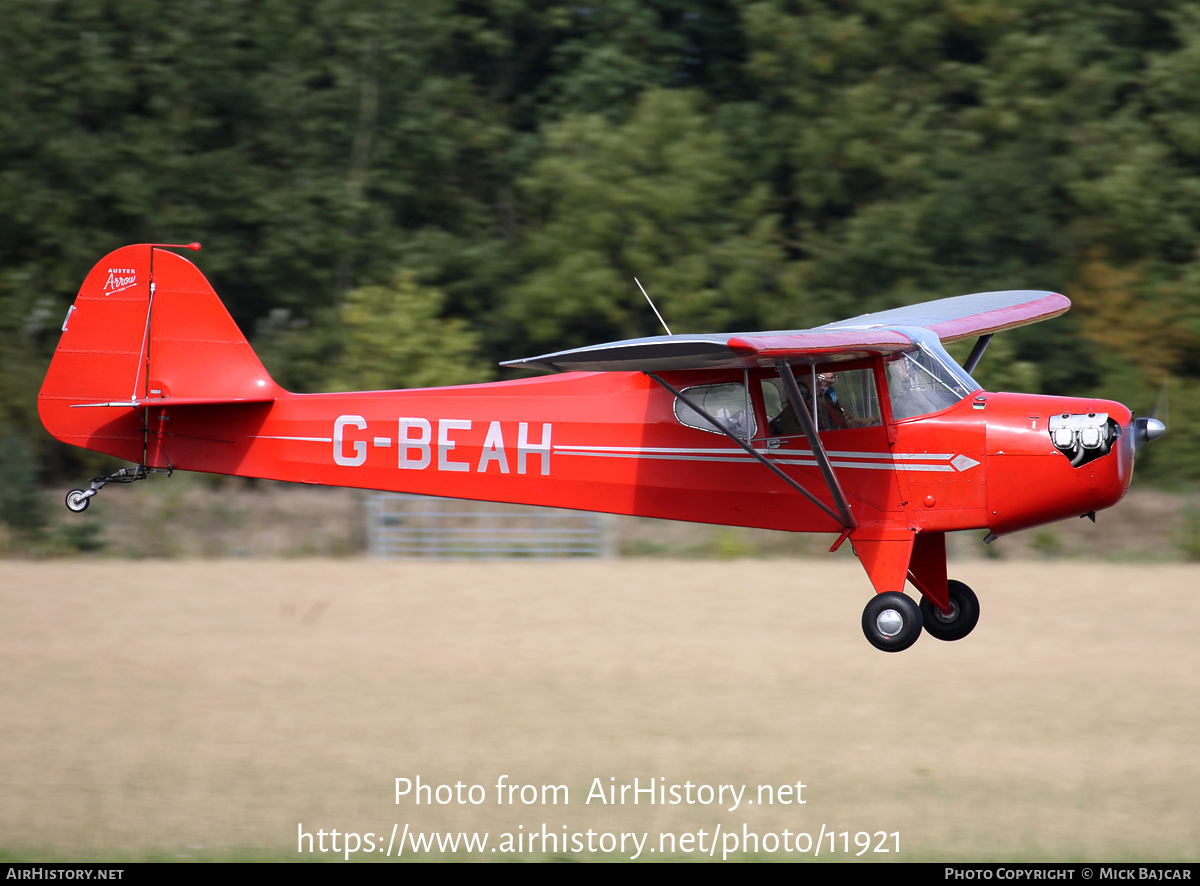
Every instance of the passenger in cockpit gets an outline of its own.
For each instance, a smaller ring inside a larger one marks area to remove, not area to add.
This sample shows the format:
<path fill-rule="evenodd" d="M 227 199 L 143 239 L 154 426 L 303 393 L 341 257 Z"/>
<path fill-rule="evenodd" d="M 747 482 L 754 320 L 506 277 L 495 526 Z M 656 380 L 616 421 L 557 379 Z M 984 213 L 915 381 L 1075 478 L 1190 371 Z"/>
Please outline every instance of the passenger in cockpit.
<path fill-rule="evenodd" d="M 769 420 L 768 427 L 772 437 L 801 436 L 805 433 L 797 417 L 793 405 L 787 401 L 780 412 L 774 417 Z M 797 379 L 797 384 L 803 401 L 807 404 L 810 400 L 808 387 Z M 781 396 L 785 396 L 781 391 Z"/>

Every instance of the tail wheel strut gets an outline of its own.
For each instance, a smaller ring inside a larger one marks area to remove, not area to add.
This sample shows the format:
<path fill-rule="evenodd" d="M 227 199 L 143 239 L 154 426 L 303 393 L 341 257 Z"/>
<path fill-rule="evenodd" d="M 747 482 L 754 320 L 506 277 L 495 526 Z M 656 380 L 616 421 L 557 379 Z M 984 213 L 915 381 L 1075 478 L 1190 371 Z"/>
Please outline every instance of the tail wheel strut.
<path fill-rule="evenodd" d="M 172 468 L 148 468 L 144 465 L 138 465 L 133 468 L 122 468 L 109 475 L 91 478 L 90 487 L 86 490 L 76 489 L 69 492 L 65 498 L 66 507 L 74 513 L 81 513 L 87 510 L 91 499 L 105 486 L 110 483 L 132 483 L 146 478 L 151 473 L 164 473 L 169 476 L 174 472 Z"/>

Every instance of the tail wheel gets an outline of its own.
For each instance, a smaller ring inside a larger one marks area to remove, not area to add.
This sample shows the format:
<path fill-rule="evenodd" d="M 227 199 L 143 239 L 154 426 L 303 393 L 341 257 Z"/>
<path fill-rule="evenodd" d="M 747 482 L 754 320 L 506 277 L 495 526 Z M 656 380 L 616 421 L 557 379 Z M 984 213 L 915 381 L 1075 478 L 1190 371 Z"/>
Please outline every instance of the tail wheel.
<path fill-rule="evenodd" d="M 90 501 L 90 496 L 86 494 L 84 490 L 75 489 L 69 492 L 66 497 L 65 502 L 68 509 L 76 513 L 81 513 L 88 508 Z"/>
<path fill-rule="evenodd" d="M 969 635 L 978 622 L 980 611 L 978 599 L 970 587 L 956 580 L 949 580 L 948 589 L 951 612 L 948 616 L 927 599 L 922 598 L 920 605 L 924 628 L 930 634 L 939 640 L 950 641 L 959 640 Z"/>
<path fill-rule="evenodd" d="M 872 645 L 885 652 L 898 652 L 908 648 L 919 638 L 922 626 L 922 609 L 906 594 L 895 592 L 886 592 L 877 595 L 869 601 L 863 611 L 862 626 L 865 636 Z"/>

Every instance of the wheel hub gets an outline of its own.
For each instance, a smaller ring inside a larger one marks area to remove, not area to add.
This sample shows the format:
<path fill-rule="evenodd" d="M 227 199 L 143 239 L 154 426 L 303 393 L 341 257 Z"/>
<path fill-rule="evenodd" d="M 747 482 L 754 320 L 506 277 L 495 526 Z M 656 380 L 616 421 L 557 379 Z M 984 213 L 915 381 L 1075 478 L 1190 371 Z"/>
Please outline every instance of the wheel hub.
<path fill-rule="evenodd" d="M 959 612 L 959 607 L 956 601 L 952 597 L 949 601 L 950 609 L 950 614 L 943 613 L 940 608 L 934 606 L 934 614 L 938 621 L 948 624 L 953 622 L 958 618 Z"/>
<path fill-rule="evenodd" d="M 904 625 L 904 621 L 902 615 L 894 609 L 889 608 L 881 612 L 876 619 L 876 627 L 883 636 L 890 639 L 900 633 Z"/>

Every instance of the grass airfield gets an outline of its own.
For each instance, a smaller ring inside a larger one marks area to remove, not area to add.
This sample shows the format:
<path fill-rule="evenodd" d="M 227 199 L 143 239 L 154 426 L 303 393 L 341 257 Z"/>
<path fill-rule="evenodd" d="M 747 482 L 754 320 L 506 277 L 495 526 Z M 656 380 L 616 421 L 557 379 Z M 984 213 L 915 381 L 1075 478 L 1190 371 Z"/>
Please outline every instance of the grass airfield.
<path fill-rule="evenodd" d="M 517 830 L 650 832 L 725 831 L 900 833 L 901 851 L 864 860 L 1195 860 L 1200 857 L 1200 594 L 1200 566 L 973 561 L 950 565 L 980 596 L 983 615 L 973 636 L 951 645 L 926 636 L 901 655 L 878 653 L 863 639 L 858 621 L 870 587 L 856 561 L 802 560 L 405 563 L 322 559 L 277 561 L 4 561 L 0 566 L 0 851 L 6 859 L 327 859 L 334 853 L 296 856 L 297 827 L 389 835 L 393 824 L 421 831 L 490 832 L 488 847 Z M 635 776 L 674 783 L 756 785 L 804 782 L 804 806 L 603 805 L 583 802 L 595 778 L 630 784 Z M 484 785 L 483 805 L 395 805 L 394 778 L 420 775 L 423 783 Z M 514 784 L 568 784 L 569 806 L 496 805 L 494 784 L 502 773 Z M 622 858 L 621 854 L 532 851 L 485 858 Z M 763 858 L 812 860 L 813 855 L 780 852 Z"/>

